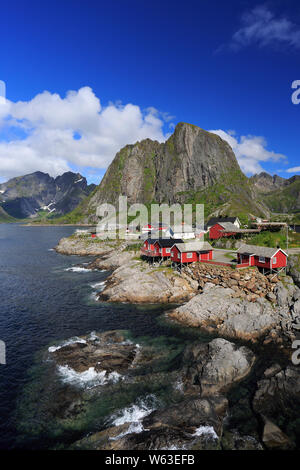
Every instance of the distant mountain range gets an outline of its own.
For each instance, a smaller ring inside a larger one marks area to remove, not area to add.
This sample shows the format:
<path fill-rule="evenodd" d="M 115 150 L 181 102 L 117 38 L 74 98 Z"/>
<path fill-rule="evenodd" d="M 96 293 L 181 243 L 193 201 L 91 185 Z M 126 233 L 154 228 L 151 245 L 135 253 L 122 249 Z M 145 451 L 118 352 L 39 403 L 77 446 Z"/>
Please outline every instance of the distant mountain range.
<path fill-rule="evenodd" d="M 78 173 L 67 172 L 60 176 L 54 178 L 45 173 L 39 171 L 31 174 L 14 178 L 0 185 L 0 218 L 2 221 L 12 219 L 36 218 L 41 215 L 45 216 L 54 215 L 61 216 L 75 209 L 82 200 L 89 196 L 96 186 L 87 184 L 86 178 Z"/>
<path fill-rule="evenodd" d="M 288 179 L 286 179 L 276 175 L 272 176 L 268 173 L 262 172 L 261 174 L 255 175 L 250 179 L 257 191 L 257 198 L 261 200 L 273 213 L 286 213 L 284 214 L 300 213 L 300 175 L 295 175 Z"/>
<path fill-rule="evenodd" d="M 234 153 L 228 143 L 218 136 L 191 124 L 179 123 L 167 141 L 162 143 L 148 139 L 126 146 L 119 151 L 108 168 L 99 186 L 87 185 L 86 179 L 79 174 L 68 172 L 54 179 L 44 173 L 38 172 L 11 180 L 0 186 L 0 218 L 9 217 L 21 218 L 47 214 L 60 216 L 57 222 L 66 223 L 97 223 L 96 208 L 102 203 L 116 204 L 120 194 L 127 195 L 129 204 L 136 203 L 204 203 L 206 216 L 237 216 L 241 219 L 247 221 L 248 216 L 270 217 L 274 214 L 288 214 L 300 217 L 300 175 L 286 179 L 263 172 L 250 178 L 246 177 L 241 170 Z"/>

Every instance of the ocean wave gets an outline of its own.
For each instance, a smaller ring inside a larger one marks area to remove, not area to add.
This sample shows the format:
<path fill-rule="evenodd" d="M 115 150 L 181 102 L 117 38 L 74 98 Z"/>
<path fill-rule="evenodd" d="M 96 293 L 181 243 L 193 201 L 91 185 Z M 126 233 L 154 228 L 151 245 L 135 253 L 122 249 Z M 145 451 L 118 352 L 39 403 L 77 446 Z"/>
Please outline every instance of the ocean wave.
<path fill-rule="evenodd" d="M 201 426 L 197 428 L 193 434 L 193 436 L 204 436 L 209 438 L 218 439 L 218 436 L 212 426 Z"/>
<path fill-rule="evenodd" d="M 101 282 L 97 282 L 89 285 L 94 289 L 97 289 L 98 293 L 100 290 L 100 292 L 105 288 L 106 282 L 107 281 L 99 281 Z"/>
<path fill-rule="evenodd" d="M 69 339 L 58 345 L 54 346 L 50 346 L 48 349 L 49 352 L 52 353 L 62 348 L 62 347 L 70 345 L 76 343 L 86 343 L 86 340 L 85 340 L 81 338 L 76 337 Z"/>
<path fill-rule="evenodd" d="M 71 266 L 73 267 L 65 268 L 65 271 L 78 272 L 76 273 L 87 272 L 91 272 L 94 270 L 92 269 L 86 268 L 78 266 Z"/>
<path fill-rule="evenodd" d="M 97 386 L 101 385 L 105 385 L 109 383 L 117 383 L 122 377 L 119 373 L 115 372 L 108 373 L 108 375 L 106 371 L 97 372 L 94 367 L 91 367 L 87 370 L 83 372 L 77 372 L 69 366 L 58 366 L 58 372 L 63 382 L 66 383 L 88 389 Z"/>
<path fill-rule="evenodd" d="M 118 426 L 128 423 L 130 423 L 130 425 L 126 431 L 111 439 L 111 440 L 115 440 L 128 434 L 135 433 L 139 433 L 145 430 L 141 420 L 157 409 L 159 405 L 159 401 L 154 394 L 150 394 L 145 397 L 137 400 L 137 402 L 121 410 L 115 414 L 111 418 L 111 425 Z"/>

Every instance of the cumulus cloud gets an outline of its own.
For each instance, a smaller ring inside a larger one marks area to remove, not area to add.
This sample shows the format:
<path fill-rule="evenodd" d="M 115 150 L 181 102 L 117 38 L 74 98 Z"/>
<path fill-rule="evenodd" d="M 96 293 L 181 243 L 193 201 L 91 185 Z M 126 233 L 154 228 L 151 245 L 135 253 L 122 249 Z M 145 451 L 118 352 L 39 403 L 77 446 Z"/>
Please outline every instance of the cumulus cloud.
<path fill-rule="evenodd" d="M 296 173 L 300 172 L 300 166 L 296 166 L 298 167 L 293 167 L 286 170 L 287 173 Z"/>
<path fill-rule="evenodd" d="M 126 144 L 149 138 L 162 142 L 168 137 L 163 130 L 164 123 L 171 121 L 172 117 L 153 108 L 142 111 L 139 106 L 132 104 L 111 103 L 103 108 L 99 99 L 89 87 L 84 87 L 76 91 L 70 91 L 64 98 L 46 91 L 36 96 L 31 101 L 20 101 L 15 103 L 7 100 L 0 108 L 0 178 L 4 179 L 38 170 L 43 171 L 55 176 L 69 170 L 71 166 L 105 169 L 112 160 L 116 152 Z"/>
<path fill-rule="evenodd" d="M 256 6 L 250 11 L 244 13 L 241 19 L 241 26 L 233 35 L 228 47 L 233 50 L 238 50 L 254 43 L 260 47 L 281 45 L 285 45 L 296 49 L 300 49 L 300 27 L 284 16 L 278 17 L 265 5 Z"/>
<path fill-rule="evenodd" d="M 223 130 L 211 130 L 210 132 L 216 134 L 229 143 L 235 154 L 242 170 L 247 174 L 255 174 L 265 170 L 261 167 L 261 162 L 276 161 L 287 158 L 285 155 L 273 152 L 266 149 L 267 143 L 263 137 L 257 136 L 245 136 L 237 137 L 234 131 L 226 132 Z"/>

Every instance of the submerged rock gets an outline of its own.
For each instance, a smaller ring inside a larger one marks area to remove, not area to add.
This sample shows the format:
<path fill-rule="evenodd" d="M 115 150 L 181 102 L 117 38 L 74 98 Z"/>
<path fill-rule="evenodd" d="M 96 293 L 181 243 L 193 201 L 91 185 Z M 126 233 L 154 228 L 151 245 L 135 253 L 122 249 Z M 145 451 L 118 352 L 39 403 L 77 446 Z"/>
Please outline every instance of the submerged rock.
<path fill-rule="evenodd" d="M 117 331 L 103 333 L 80 337 L 72 343 L 64 345 L 60 347 L 50 347 L 49 352 L 52 359 L 54 359 L 59 366 L 66 366 L 81 374 L 91 368 L 98 372 L 104 371 L 108 373 L 115 371 L 121 373 L 127 370 L 134 360 L 136 353 L 136 346 L 133 344 L 127 344 L 124 336 Z"/>
<path fill-rule="evenodd" d="M 252 436 L 245 435 L 241 435 L 236 431 L 225 431 L 222 437 L 221 444 L 222 450 L 263 450 L 263 447 L 259 441 Z"/>

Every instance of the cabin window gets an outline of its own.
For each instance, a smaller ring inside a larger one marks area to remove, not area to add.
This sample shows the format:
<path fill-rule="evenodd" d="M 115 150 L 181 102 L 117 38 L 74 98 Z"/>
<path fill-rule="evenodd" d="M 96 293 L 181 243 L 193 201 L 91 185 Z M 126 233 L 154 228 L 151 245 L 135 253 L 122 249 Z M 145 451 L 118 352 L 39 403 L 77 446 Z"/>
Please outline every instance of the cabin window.
<path fill-rule="evenodd" d="M 275 264 L 277 263 L 277 259 L 275 256 L 272 260 L 272 263 Z"/>
<path fill-rule="evenodd" d="M 265 263 L 265 257 L 261 256 L 259 256 L 259 262 L 261 263 Z"/>
<path fill-rule="evenodd" d="M 160 247 L 159 249 L 159 253 L 162 253 L 162 249 Z"/>
<path fill-rule="evenodd" d="M 187 258 L 192 258 L 193 254 L 191 253 L 187 253 Z"/>
<path fill-rule="evenodd" d="M 170 248 L 166 248 L 166 253 L 170 253 L 171 249 Z"/>

